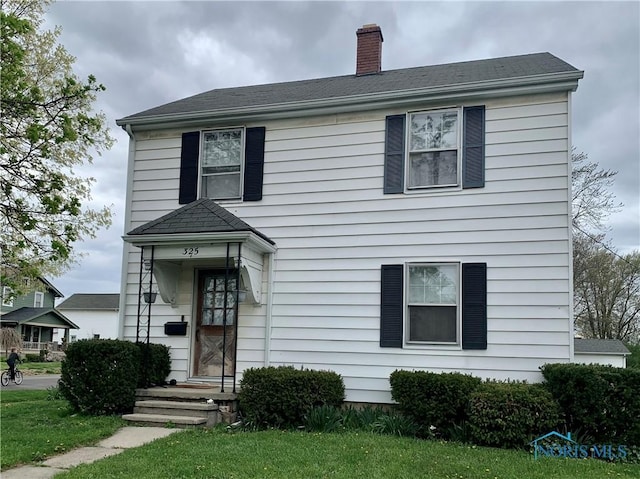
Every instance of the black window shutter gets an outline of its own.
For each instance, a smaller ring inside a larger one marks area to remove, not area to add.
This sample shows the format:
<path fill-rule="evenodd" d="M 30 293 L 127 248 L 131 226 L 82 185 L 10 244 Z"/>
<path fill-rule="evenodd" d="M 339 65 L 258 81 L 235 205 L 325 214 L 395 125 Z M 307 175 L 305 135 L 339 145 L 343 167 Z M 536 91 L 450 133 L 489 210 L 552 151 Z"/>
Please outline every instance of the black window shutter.
<path fill-rule="evenodd" d="M 405 143 L 405 115 L 386 116 L 385 158 L 384 167 L 384 194 L 404 193 L 404 165 Z"/>
<path fill-rule="evenodd" d="M 188 132 L 182 134 L 182 140 L 179 187 L 179 204 L 187 204 L 197 200 L 197 191 L 198 171 L 200 132 Z"/>
<path fill-rule="evenodd" d="M 398 265 L 382 265 L 381 272 L 381 311 L 380 334 L 380 347 L 402 348 L 402 333 L 403 303 L 403 264 Z"/>
<path fill-rule="evenodd" d="M 462 266 L 462 349 L 487 349 L 487 282 L 486 263 L 464 263 Z"/>
<path fill-rule="evenodd" d="M 258 201 L 262 199 L 264 161 L 265 127 L 253 127 L 246 129 L 245 150 L 244 190 L 243 201 Z"/>
<path fill-rule="evenodd" d="M 462 162 L 463 184 L 463 188 L 479 188 L 484 187 L 485 171 L 485 106 L 464 107 L 463 155 Z"/>

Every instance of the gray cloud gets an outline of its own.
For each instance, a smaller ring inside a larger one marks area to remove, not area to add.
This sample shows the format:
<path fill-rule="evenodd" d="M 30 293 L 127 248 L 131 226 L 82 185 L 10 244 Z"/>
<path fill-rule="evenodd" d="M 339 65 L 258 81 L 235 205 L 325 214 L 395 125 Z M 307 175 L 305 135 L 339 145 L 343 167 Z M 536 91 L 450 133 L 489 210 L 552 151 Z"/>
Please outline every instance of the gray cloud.
<path fill-rule="evenodd" d="M 115 119 L 187 96 L 216 88 L 349 74 L 355 70 L 355 30 L 365 23 L 378 23 L 383 29 L 383 69 L 390 69 L 548 51 L 586 72 L 573 99 L 573 144 L 604 168 L 619 171 L 613 191 L 626 206 L 622 212 L 610 218 L 612 244 L 627 251 L 640 245 L 640 133 L 639 116 L 640 94 L 640 4 L 631 2 L 187 2 L 60 2 L 53 4 L 47 16 L 47 26 L 62 25 L 61 43 L 78 59 L 74 69 L 81 77 L 93 73 L 107 88 L 95 107 L 105 112 L 119 144 L 87 170 L 99 180 L 94 189 L 95 204 L 114 204 L 114 225 L 94 240 L 78 246 L 88 253 L 79 266 L 54 282 L 65 293 L 119 291 L 128 137 L 115 126 Z"/>

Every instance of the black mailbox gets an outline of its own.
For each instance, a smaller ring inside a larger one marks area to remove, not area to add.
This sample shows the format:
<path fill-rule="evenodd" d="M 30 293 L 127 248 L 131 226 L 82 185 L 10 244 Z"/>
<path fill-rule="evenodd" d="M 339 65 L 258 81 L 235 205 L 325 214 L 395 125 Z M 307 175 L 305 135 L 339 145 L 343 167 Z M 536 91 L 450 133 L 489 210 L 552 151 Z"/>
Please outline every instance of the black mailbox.
<path fill-rule="evenodd" d="M 166 322 L 164 325 L 164 331 L 166 335 L 175 336 L 186 336 L 187 322 Z"/>

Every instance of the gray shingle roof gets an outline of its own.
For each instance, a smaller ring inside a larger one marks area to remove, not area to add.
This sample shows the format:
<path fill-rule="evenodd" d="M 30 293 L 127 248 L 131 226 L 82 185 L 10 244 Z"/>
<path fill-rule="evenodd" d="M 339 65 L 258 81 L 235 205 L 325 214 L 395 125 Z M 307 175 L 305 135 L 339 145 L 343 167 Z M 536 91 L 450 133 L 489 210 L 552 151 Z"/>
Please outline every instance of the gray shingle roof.
<path fill-rule="evenodd" d="M 192 233 L 218 233 L 248 231 L 256 234 L 270 243 L 275 244 L 272 240 L 231 213 L 210 199 L 206 198 L 201 198 L 148 223 L 142 225 L 130 231 L 127 235 L 146 235 Z"/>
<path fill-rule="evenodd" d="M 0 321 L 3 324 L 11 324 L 16 323 L 20 324 L 30 322 L 43 316 L 50 315 L 54 316 L 60 320 L 62 324 L 67 324 L 72 329 L 79 329 L 77 325 L 71 321 L 65 316 L 54 308 L 43 308 L 23 307 L 2 315 Z M 56 325 L 51 324 L 50 327 L 61 327 Z"/>
<path fill-rule="evenodd" d="M 584 339 L 576 338 L 574 341 L 574 348 L 576 353 L 591 353 L 600 354 L 604 353 L 613 354 L 630 354 L 630 352 L 620 340 L 614 339 Z"/>
<path fill-rule="evenodd" d="M 159 116 L 281 104 L 303 101 L 342 98 L 358 95 L 397 92 L 421 88 L 457 85 L 487 81 L 512 79 L 557 73 L 574 72 L 581 75 L 580 70 L 549 53 L 536 53 L 517 56 L 384 71 L 377 74 L 357 76 L 351 75 L 269 84 L 212 90 L 137 113 L 118 120 L 118 124 L 126 124 L 127 120 Z"/>
<path fill-rule="evenodd" d="M 67 299 L 58 305 L 56 309 L 63 310 L 119 310 L 119 294 L 105 294 L 101 293 L 97 294 L 93 293 L 77 293 L 72 295 Z"/>

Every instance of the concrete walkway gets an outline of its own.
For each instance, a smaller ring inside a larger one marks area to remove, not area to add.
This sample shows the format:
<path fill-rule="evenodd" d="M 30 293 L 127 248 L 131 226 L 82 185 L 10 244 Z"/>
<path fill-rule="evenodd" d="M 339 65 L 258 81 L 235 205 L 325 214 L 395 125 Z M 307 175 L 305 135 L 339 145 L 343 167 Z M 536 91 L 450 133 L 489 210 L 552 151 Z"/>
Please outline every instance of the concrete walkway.
<path fill-rule="evenodd" d="M 183 431 L 185 429 L 170 429 L 159 427 L 124 427 L 111 437 L 103 440 L 93 447 L 82 447 L 71 451 L 65 454 L 53 457 L 43 462 L 39 466 L 27 465 L 1 472 L 1 479 L 50 479 L 56 474 L 81 464 L 91 463 L 109 456 L 118 454 L 129 448 L 134 448 L 179 431 Z"/>

